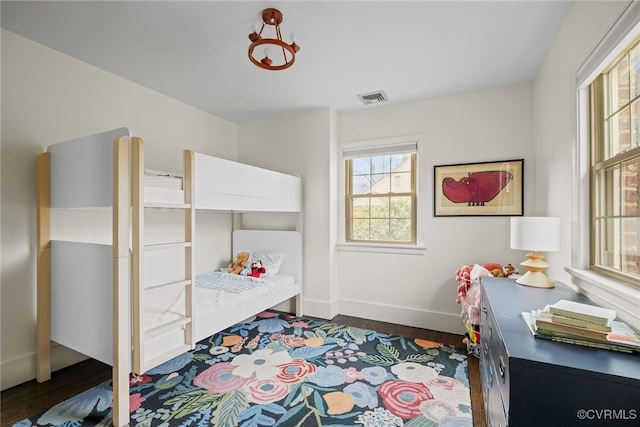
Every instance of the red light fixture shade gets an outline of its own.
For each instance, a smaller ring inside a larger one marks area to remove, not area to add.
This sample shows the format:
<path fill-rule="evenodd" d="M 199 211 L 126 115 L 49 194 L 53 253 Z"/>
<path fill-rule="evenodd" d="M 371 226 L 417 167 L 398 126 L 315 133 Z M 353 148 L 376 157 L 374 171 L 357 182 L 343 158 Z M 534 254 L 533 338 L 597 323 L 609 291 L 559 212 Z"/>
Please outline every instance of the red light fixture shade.
<path fill-rule="evenodd" d="M 292 43 L 288 44 L 282 40 L 280 28 L 283 18 L 282 12 L 274 8 L 267 8 L 262 13 L 262 24 L 259 32 L 255 31 L 248 35 L 251 42 L 248 51 L 248 55 L 251 62 L 262 69 L 278 71 L 288 68 L 294 63 L 296 53 L 301 49 L 296 43 L 292 33 Z M 266 26 L 273 26 L 275 31 L 275 38 L 262 37 Z M 254 50 L 260 46 L 264 46 L 264 57 L 260 60 L 254 56 Z M 271 47 L 276 55 L 270 57 Z"/>

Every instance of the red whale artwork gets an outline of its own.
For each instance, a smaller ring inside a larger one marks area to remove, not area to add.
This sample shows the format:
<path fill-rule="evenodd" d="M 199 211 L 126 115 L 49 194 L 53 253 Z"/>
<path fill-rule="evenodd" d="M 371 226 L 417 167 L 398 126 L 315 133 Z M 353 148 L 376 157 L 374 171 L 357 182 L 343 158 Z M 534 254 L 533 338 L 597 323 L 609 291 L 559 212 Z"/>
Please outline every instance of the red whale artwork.
<path fill-rule="evenodd" d="M 482 206 L 494 199 L 513 178 L 512 173 L 505 171 L 483 171 L 471 173 L 457 181 L 451 177 L 445 177 L 442 181 L 442 190 L 447 199 L 455 203 L 466 203 L 470 206 Z"/>

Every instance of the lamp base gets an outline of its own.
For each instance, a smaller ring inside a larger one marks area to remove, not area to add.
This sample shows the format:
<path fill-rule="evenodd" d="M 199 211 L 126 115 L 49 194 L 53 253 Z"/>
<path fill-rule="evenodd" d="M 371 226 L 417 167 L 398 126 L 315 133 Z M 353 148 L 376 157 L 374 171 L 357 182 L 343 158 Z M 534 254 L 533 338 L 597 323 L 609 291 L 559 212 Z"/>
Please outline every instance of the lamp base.
<path fill-rule="evenodd" d="M 519 284 L 532 287 L 545 288 L 554 288 L 555 286 L 553 283 L 543 272 L 539 271 L 535 272 L 529 271 L 515 281 Z"/>
<path fill-rule="evenodd" d="M 516 283 L 527 286 L 542 288 L 554 288 L 555 286 L 551 280 L 542 272 L 548 268 L 548 264 L 541 259 L 545 256 L 537 252 L 533 252 L 526 255 L 530 258 L 520 264 L 528 269 L 529 271 L 515 281 Z"/>

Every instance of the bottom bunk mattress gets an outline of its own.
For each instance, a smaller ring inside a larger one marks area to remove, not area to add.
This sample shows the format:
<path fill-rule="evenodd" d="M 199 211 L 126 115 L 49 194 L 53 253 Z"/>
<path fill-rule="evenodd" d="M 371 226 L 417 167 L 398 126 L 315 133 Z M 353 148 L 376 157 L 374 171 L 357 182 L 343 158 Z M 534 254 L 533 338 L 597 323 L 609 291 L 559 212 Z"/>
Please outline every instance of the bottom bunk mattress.
<path fill-rule="evenodd" d="M 300 294 L 300 284 L 296 282 L 294 276 L 280 273 L 270 276 L 262 276 L 258 278 L 234 275 L 220 272 L 212 272 L 197 276 L 194 294 L 195 327 L 196 339 L 200 340 L 241 321 L 259 312 Z M 148 330 L 173 321 L 185 315 L 184 290 L 177 292 L 155 292 L 149 293 L 145 301 L 144 328 Z"/>

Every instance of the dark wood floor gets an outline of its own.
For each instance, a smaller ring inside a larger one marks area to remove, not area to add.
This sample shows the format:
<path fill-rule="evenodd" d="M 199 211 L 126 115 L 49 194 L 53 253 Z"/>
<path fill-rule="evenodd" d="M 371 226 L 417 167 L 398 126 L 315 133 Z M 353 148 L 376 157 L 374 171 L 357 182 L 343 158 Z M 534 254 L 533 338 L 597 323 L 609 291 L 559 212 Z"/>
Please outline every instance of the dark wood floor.
<path fill-rule="evenodd" d="M 94 360 L 88 360 L 73 366 L 54 372 L 51 380 L 40 384 L 34 380 L 1 392 L 0 404 L 0 419 L 2 426 L 9 426 L 18 421 L 44 411 L 54 405 L 80 392 L 107 380 L 111 375 L 111 367 Z M 403 336 L 410 338 L 419 338 L 456 346 L 463 347 L 460 335 L 434 331 L 340 315 L 331 320 L 336 323 Z M 473 413 L 473 426 L 478 427 L 485 427 L 483 402 L 482 397 L 479 370 L 479 360 L 469 355 L 469 373 L 471 389 L 471 401 Z"/>

